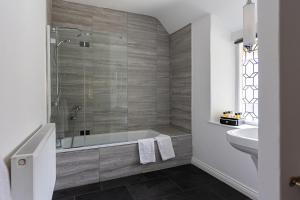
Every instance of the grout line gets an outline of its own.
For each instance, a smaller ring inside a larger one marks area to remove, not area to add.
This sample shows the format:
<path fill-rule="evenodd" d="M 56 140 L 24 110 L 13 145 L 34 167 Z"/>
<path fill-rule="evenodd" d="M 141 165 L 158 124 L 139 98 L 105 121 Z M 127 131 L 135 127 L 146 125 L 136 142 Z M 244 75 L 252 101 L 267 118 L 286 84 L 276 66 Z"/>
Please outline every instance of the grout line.
<path fill-rule="evenodd" d="M 185 191 L 182 187 L 169 177 L 167 178 L 178 187 L 181 191 L 181 192 L 185 192 Z"/>

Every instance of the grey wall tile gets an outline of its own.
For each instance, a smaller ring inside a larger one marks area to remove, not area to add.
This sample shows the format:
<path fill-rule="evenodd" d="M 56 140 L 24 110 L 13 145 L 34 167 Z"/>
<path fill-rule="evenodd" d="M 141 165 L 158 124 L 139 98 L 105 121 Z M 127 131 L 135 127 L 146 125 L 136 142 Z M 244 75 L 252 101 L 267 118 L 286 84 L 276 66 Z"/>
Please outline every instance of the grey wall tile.
<path fill-rule="evenodd" d="M 132 144 L 130 145 L 126 145 L 116 146 L 104 148 L 100 148 L 100 181 L 104 181 L 112 179 L 119 178 L 124 176 L 128 176 L 136 174 L 142 173 L 142 167 L 139 163 L 138 149 L 137 144 Z"/>
<path fill-rule="evenodd" d="M 159 36 L 159 21 L 151 17 L 133 14 L 128 14 L 128 125 L 129 129 L 134 129 L 149 128 L 161 124 L 169 124 L 169 89 L 168 85 L 169 77 L 169 58 L 168 51 L 169 43 L 167 34 Z M 165 56 L 166 61 L 164 65 L 158 66 L 159 62 L 158 61 L 159 56 Z M 158 40 L 164 40 L 164 43 Z M 161 96 L 162 92 L 164 96 Z"/>
<path fill-rule="evenodd" d="M 131 13 L 128 13 L 128 27 L 129 29 L 141 31 L 149 33 L 152 32 L 152 33 L 156 33 L 158 29 L 157 28 L 158 20 L 153 17 Z"/>
<path fill-rule="evenodd" d="M 52 0 L 47 0 L 47 24 L 50 25 L 52 24 Z"/>
<path fill-rule="evenodd" d="M 160 155 L 157 144 L 156 145 L 155 151 L 157 162 L 145 165 L 141 165 L 139 159 L 138 144 L 134 144 L 117 146 L 104 148 L 100 148 L 100 181 L 104 181 L 136 174 L 148 172 L 176 166 L 190 163 L 192 155 L 192 139 L 191 135 L 182 135 L 184 136 L 172 137 L 172 141 L 176 157 L 177 158 L 166 161 L 162 161 Z"/>
<path fill-rule="evenodd" d="M 153 17 L 131 13 L 67 2 L 60 0 L 53 0 L 53 6 L 52 17 L 54 26 L 77 28 L 93 32 L 91 39 L 91 48 L 85 49 L 77 47 L 80 39 L 75 36 L 79 33 L 70 33 L 66 31 L 60 35 L 60 40 L 71 38 L 72 42 L 60 48 L 60 62 L 62 81 L 62 93 L 68 104 L 68 112 L 75 105 L 79 104 L 84 106 L 84 113 L 80 111 L 76 122 L 70 122 L 70 128 L 65 135 L 78 135 L 80 130 L 87 128 L 96 134 L 129 129 L 143 129 L 161 125 L 170 125 L 170 72 L 170 40 L 169 35 L 161 23 Z"/>
<path fill-rule="evenodd" d="M 157 161 L 156 163 L 152 163 L 144 166 L 143 171 L 143 172 L 147 172 L 159 170 L 172 167 L 181 165 L 188 164 L 191 162 L 192 154 L 192 136 L 190 135 L 185 135 L 187 136 L 172 137 L 172 141 L 174 149 L 175 155 L 175 159 L 171 159 L 167 161 L 162 161 L 161 159 L 160 152 L 159 154 L 157 143 L 156 146 L 156 155 Z"/>
<path fill-rule="evenodd" d="M 99 153 L 98 149 L 94 150 L 87 150 L 77 151 L 62 153 L 57 153 L 57 177 L 55 189 L 56 190 L 67 188 L 99 182 Z"/>
<path fill-rule="evenodd" d="M 84 30 L 91 30 L 92 24 L 92 15 L 90 11 L 94 8 L 93 7 L 80 4 L 70 3 L 66 2 L 62 0 L 53 0 L 52 5 L 52 22 L 54 26 L 68 27 L 77 28 Z"/>
<path fill-rule="evenodd" d="M 157 162 L 145 165 L 141 165 L 139 159 L 138 144 L 132 144 L 98 148 L 100 149 L 87 150 L 83 150 L 61 153 L 57 153 L 57 178 L 55 190 L 63 189 L 92 183 L 96 183 L 100 181 L 104 181 L 118 178 L 167 168 L 190 163 L 192 155 L 192 136 L 189 134 L 184 134 L 178 130 L 172 127 L 168 128 L 165 127 L 160 130 L 165 134 L 176 135 L 172 140 L 176 158 L 166 161 L 162 161 L 160 155 L 157 144 L 156 145 L 155 151 Z"/>
<path fill-rule="evenodd" d="M 98 8 L 94 7 L 94 10 L 92 24 L 92 30 L 96 32 L 100 32 L 117 33 L 122 35 L 126 35 L 127 29 L 127 13 L 125 12 L 119 11 L 103 8 Z"/>
<path fill-rule="evenodd" d="M 189 131 L 191 130 L 191 26 L 189 25 L 171 35 L 170 38 L 170 50 L 171 60 L 170 58 L 171 66 L 171 87 L 170 91 L 171 95 L 171 114 L 170 116 L 171 124 L 185 129 Z"/>

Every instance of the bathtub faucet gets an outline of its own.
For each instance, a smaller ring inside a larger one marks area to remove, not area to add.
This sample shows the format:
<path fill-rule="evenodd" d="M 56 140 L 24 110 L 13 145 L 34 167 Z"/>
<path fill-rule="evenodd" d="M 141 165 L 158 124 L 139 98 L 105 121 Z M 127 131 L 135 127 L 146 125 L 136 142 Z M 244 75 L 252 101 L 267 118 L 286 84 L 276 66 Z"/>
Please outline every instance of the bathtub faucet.
<path fill-rule="evenodd" d="M 70 116 L 70 120 L 76 120 L 77 119 L 77 115 L 80 110 L 81 110 L 81 106 L 79 105 L 74 105 L 72 109 L 72 112 Z"/>

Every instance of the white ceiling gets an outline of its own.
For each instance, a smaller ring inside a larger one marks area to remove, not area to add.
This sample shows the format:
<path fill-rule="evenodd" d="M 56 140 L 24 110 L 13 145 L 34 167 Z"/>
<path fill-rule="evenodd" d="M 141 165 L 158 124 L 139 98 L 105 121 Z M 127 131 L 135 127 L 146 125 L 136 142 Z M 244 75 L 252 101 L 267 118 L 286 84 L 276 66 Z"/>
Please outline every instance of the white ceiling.
<path fill-rule="evenodd" d="M 155 17 L 161 21 L 166 28 L 169 33 L 172 33 L 186 25 L 196 19 L 208 13 L 214 14 L 220 18 L 220 19 L 228 29 L 233 32 L 242 29 L 242 10 L 244 3 L 245 5 L 246 0 L 65 0 L 67 1 L 84 4 L 91 5 L 119 10 L 141 14 L 149 15 Z"/>

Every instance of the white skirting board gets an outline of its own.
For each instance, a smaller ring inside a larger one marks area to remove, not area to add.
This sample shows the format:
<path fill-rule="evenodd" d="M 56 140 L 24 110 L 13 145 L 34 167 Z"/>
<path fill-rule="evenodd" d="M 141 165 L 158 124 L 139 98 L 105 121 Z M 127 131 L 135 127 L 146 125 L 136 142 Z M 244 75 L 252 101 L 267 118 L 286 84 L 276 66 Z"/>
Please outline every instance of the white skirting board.
<path fill-rule="evenodd" d="M 254 200 L 257 200 L 258 198 L 258 192 L 249 187 L 245 185 L 233 178 L 227 175 L 201 161 L 194 157 L 192 159 L 192 164 L 206 172 L 225 183 L 238 191 L 242 193 L 250 198 Z"/>

